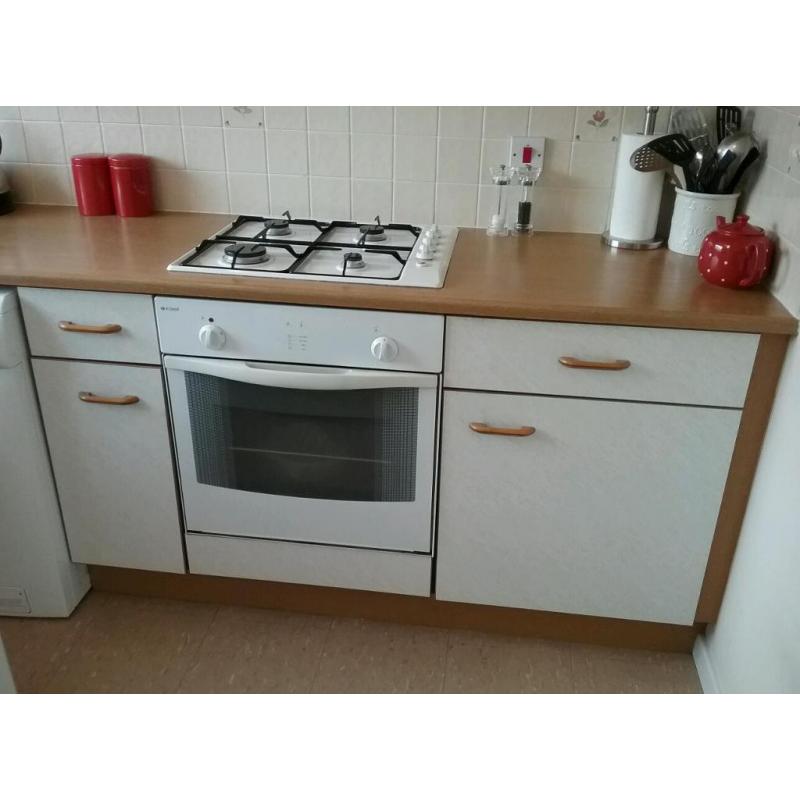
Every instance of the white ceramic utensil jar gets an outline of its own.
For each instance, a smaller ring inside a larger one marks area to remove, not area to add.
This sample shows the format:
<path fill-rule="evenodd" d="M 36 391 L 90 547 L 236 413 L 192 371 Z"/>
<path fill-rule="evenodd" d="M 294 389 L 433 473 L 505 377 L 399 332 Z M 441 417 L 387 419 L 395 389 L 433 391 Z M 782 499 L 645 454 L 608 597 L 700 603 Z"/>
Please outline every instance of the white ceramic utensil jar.
<path fill-rule="evenodd" d="M 682 254 L 694 256 L 698 256 L 704 237 L 716 228 L 716 216 L 724 216 L 727 221 L 732 221 L 738 199 L 741 194 L 709 194 L 693 192 L 676 188 L 676 197 L 672 217 L 668 245 L 669 250 Z"/>

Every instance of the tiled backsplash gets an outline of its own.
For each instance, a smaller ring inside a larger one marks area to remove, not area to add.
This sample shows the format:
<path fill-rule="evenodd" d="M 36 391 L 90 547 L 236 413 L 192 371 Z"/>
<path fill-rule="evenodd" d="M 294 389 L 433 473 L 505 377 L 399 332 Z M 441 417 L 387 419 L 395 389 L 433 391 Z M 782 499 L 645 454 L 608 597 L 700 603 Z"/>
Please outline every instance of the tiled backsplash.
<path fill-rule="evenodd" d="M 81 152 L 142 152 L 154 158 L 158 208 L 169 210 L 278 214 L 289 208 L 294 215 L 369 220 L 379 213 L 384 220 L 468 226 L 487 225 L 492 201 L 488 168 L 507 160 L 510 135 L 528 134 L 547 137 L 544 170 L 534 194 L 534 225 L 539 230 L 601 232 L 606 220 L 619 132 L 640 130 L 644 108 L 636 107 L 61 107 L 0 107 L 0 134 L 3 140 L 2 162 L 22 203 L 74 204 L 68 157 Z M 661 109 L 658 130 L 666 129 L 670 109 Z"/>
<path fill-rule="evenodd" d="M 753 223 L 766 229 L 777 241 L 777 245 L 771 289 L 791 313 L 800 317 L 800 107 L 758 107 L 748 110 L 753 113 L 753 131 L 756 137 L 765 147 L 767 158 L 750 184 L 740 208 L 750 215 Z"/>

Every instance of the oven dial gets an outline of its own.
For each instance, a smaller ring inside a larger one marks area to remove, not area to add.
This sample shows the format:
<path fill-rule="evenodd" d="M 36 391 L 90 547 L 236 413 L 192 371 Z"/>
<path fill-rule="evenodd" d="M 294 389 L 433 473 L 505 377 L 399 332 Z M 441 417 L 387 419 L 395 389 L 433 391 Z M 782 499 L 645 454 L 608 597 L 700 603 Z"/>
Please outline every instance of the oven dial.
<path fill-rule="evenodd" d="M 219 350 L 223 348 L 226 342 L 226 335 L 223 329 L 217 325 L 213 324 L 205 324 L 200 328 L 198 336 L 200 343 L 207 348 L 214 350 Z"/>
<path fill-rule="evenodd" d="M 379 336 L 372 342 L 371 349 L 372 354 L 378 361 L 392 361 L 398 356 L 399 348 L 395 340 L 385 336 Z"/>

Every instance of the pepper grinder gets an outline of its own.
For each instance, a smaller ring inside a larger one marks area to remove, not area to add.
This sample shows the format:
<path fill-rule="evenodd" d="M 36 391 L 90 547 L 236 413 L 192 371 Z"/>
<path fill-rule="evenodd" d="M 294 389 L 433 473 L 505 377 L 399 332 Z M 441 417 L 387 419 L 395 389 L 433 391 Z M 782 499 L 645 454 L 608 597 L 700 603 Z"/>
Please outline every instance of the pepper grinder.
<path fill-rule="evenodd" d="M 506 165 L 502 164 L 495 167 L 490 168 L 492 182 L 495 186 L 496 197 L 495 210 L 492 215 L 490 224 L 486 232 L 488 236 L 502 237 L 507 236 L 509 232 L 506 223 L 506 217 L 507 191 L 510 180 L 510 177 Z"/>
<path fill-rule="evenodd" d="M 535 168 L 528 162 L 513 170 L 513 176 L 520 187 L 520 195 L 518 203 L 516 220 L 511 231 L 513 235 L 529 235 L 534 231 L 531 220 L 532 212 L 532 201 L 533 187 L 541 172 L 539 167 Z"/>

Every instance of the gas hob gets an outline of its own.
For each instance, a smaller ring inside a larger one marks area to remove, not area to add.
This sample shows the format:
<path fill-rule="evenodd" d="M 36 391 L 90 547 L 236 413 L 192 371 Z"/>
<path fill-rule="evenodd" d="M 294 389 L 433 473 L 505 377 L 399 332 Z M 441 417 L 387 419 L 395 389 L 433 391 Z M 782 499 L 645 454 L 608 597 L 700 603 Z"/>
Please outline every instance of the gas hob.
<path fill-rule="evenodd" d="M 440 288 L 444 282 L 458 229 L 432 225 L 420 227 L 397 223 L 383 224 L 378 216 L 369 224 L 346 221 L 323 222 L 311 219 L 293 219 L 288 211 L 278 218 L 241 215 L 228 226 L 183 255 L 166 268 L 171 271 L 370 284 L 394 286 Z"/>

